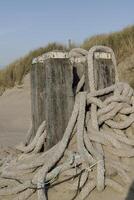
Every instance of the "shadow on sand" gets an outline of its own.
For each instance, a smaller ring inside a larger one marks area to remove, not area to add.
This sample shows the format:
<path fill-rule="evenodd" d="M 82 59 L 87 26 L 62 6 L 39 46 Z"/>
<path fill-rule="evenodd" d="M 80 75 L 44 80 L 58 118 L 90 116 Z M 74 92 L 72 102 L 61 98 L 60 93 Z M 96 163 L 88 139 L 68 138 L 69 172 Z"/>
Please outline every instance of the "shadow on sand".
<path fill-rule="evenodd" d="M 125 200 L 134 200 L 134 180 L 133 183 L 131 185 L 126 198 Z"/>

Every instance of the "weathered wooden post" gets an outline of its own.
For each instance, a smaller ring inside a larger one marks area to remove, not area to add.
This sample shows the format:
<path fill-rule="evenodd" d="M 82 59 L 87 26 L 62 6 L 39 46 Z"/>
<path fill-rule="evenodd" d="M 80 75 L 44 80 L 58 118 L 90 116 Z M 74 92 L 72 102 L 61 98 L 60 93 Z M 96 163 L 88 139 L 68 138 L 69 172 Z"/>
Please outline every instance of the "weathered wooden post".
<path fill-rule="evenodd" d="M 73 89 L 72 91 L 73 75 L 72 66 L 69 58 L 68 53 L 62 52 L 49 52 L 33 60 L 33 63 L 31 71 L 31 86 L 32 112 L 33 134 L 35 134 L 39 126 L 43 120 L 46 120 L 46 123 L 48 135 L 46 143 L 47 145 L 47 149 L 51 147 L 55 144 L 62 138 L 70 116 L 73 108 L 74 100 Z"/>
<path fill-rule="evenodd" d="M 112 49 L 108 47 L 102 46 L 95 46 L 91 48 L 88 55 L 88 61 L 90 61 L 90 63 L 88 63 L 90 66 L 90 71 L 88 71 L 88 69 L 89 68 L 85 67 L 86 87 L 86 90 L 91 90 L 88 87 L 90 81 L 90 85 L 93 85 L 92 80 L 88 80 L 88 77 L 94 77 L 94 80 L 95 90 L 102 89 L 103 89 L 113 84 L 115 84 L 116 81 L 118 81 L 118 75 L 116 67 L 116 61 L 114 53 Z M 86 76 L 89 74 L 87 73 L 90 73 L 90 76 Z M 103 99 L 105 98 L 103 95 Z"/>

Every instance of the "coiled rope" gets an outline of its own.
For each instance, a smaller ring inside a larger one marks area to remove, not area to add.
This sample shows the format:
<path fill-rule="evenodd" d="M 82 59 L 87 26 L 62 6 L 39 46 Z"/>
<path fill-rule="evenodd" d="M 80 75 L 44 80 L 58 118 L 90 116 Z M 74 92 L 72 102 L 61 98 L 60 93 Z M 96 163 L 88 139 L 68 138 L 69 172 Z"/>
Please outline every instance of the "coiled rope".
<path fill-rule="evenodd" d="M 82 177 L 78 180 L 74 180 L 74 183 L 68 188 L 76 190 L 78 189 L 78 184 L 81 188 L 81 191 L 76 193 L 78 194 L 77 199 L 84 200 L 89 195 L 91 191 L 97 187 L 97 190 L 102 191 L 107 185 L 118 191 L 123 192 L 123 184 L 130 183 L 131 179 L 128 174 L 131 170 L 129 165 L 126 162 L 126 158 L 130 160 L 134 155 L 134 137 L 133 133 L 134 117 L 134 91 L 128 84 L 119 82 L 116 66 L 116 62 L 114 54 L 110 48 L 101 46 L 95 46 L 88 51 L 79 48 L 71 50 L 69 54 L 71 59 L 79 58 L 83 62 L 87 61 L 88 67 L 88 82 L 90 91 L 80 91 L 85 82 L 85 73 L 81 78 L 77 86 L 74 108 L 67 127 L 63 136 L 62 140 L 49 150 L 45 152 L 40 152 L 44 143 L 41 141 L 45 139 L 46 134 L 45 121 L 41 124 L 34 139 L 27 145 L 17 147 L 23 154 L 16 159 L 8 163 L 8 165 L 3 164 L 1 167 L 1 179 L 8 178 L 11 180 L 19 180 L 19 185 L 12 188 L 9 187 L 0 189 L 0 195 L 3 196 L 14 194 L 18 194 L 16 198 L 26 200 L 35 192 L 37 192 L 38 200 L 47 200 L 46 190 L 44 193 L 44 187 L 48 181 L 51 185 L 61 175 L 62 175 L 68 171 L 71 175 L 71 170 L 75 169 L 75 177 L 77 172 L 83 171 Z M 99 51 L 110 52 L 112 56 L 112 60 L 115 68 L 115 84 L 102 89 L 96 90 L 95 84 L 93 62 L 93 55 L 95 51 Z M 69 162 L 65 161 L 64 156 L 68 148 L 68 144 L 71 142 L 72 136 L 76 138 L 76 145 L 77 143 L 76 153 L 72 152 L 73 157 L 73 161 Z M 114 181 L 113 177 L 116 173 L 120 178 L 119 183 Z M 100 96 L 111 94 L 112 95 L 101 101 Z M 27 176 L 23 177 L 24 174 L 30 174 L 31 179 L 27 182 Z M 90 106 L 90 110 L 86 109 Z M 58 161 L 62 160 L 62 164 Z"/>

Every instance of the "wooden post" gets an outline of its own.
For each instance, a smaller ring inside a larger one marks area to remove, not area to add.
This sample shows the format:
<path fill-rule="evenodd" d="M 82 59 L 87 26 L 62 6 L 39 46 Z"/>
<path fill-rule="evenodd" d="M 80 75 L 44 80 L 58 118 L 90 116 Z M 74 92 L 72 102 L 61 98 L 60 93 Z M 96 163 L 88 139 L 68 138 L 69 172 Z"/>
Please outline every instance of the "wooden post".
<path fill-rule="evenodd" d="M 90 64 L 92 69 L 90 73 L 94 72 L 93 73 L 92 76 L 94 77 L 95 83 L 95 88 L 96 90 L 105 88 L 112 85 L 113 83 L 114 85 L 117 80 L 118 82 L 118 76 L 116 67 L 116 63 L 115 56 L 113 52 L 109 47 L 101 46 L 95 46 L 91 48 L 89 52 L 89 56 L 88 58 L 92 60 Z M 89 86 L 88 82 L 89 82 L 87 74 L 88 74 L 87 64 L 85 68 L 86 86 L 86 90 L 90 91 L 89 90 Z M 107 96 L 99 97 L 103 100 L 109 95 L 105 95 Z"/>
<path fill-rule="evenodd" d="M 32 93 L 31 91 L 32 105 L 32 114 L 33 130 L 33 134 L 35 134 L 39 126 L 43 120 L 46 120 L 48 137 L 46 143 L 47 149 L 51 148 L 55 144 L 61 139 L 63 135 L 72 111 L 74 103 L 74 97 L 72 87 L 73 81 L 73 77 L 72 66 L 70 61 L 66 53 L 60 52 L 51 52 L 39 57 L 33 61 L 33 65 L 31 71 L 31 85 Z"/>

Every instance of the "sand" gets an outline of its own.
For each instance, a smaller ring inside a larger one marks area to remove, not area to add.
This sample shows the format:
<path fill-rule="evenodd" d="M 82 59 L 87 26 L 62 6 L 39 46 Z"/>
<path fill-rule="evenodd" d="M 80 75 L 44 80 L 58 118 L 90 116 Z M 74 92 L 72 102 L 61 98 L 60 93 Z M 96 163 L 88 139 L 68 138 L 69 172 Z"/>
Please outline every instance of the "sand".
<path fill-rule="evenodd" d="M 20 142 L 25 136 L 29 127 L 31 118 L 31 110 L 30 91 L 30 82 L 29 75 L 27 75 L 24 79 L 24 86 L 18 88 L 17 86 L 12 89 L 10 89 L 6 90 L 2 96 L 0 96 L 0 145 L 13 146 Z"/>
<path fill-rule="evenodd" d="M 1 96 L 0 97 L 0 145 L 5 147 L 9 146 L 13 146 L 21 142 L 24 138 L 26 134 L 30 124 L 31 116 L 31 112 L 30 91 L 30 82 L 29 75 L 27 75 L 24 79 L 24 84 L 23 86 L 18 88 L 17 86 L 12 89 L 5 90 L 7 91 Z M 107 187 L 104 191 L 100 193 L 95 190 L 93 191 L 87 199 L 94 200 L 114 200 L 112 199 L 119 200 L 132 200 L 134 199 L 134 195 L 132 195 L 128 198 L 126 199 L 127 194 L 123 195 L 118 193 Z M 50 200 L 71 200 L 71 199 L 75 194 L 75 192 L 69 191 L 67 188 L 66 182 L 51 189 L 48 194 Z M 37 197 L 33 196 L 32 200 L 38 199 L 37 198 Z"/>

